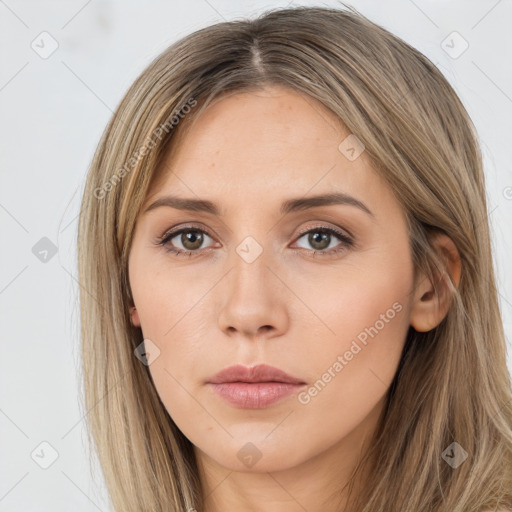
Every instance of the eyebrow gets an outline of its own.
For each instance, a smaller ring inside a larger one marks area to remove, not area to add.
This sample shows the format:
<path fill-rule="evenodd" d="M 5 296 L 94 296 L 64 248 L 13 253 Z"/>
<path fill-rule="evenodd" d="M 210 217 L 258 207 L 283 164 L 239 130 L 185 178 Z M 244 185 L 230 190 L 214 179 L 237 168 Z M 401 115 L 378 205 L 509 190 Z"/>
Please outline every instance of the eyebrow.
<path fill-rule="evenodd" d="M 358 208 L 374 218 L 373 212 L 361 201 L 351 196 L 344 193 L 336 192 L 307 197 L 289 199 L 282 203 L 280 210 L 281 215 L 285 215 L 292 212 L 304 210 L 317 207 L 335 205 L 348 205 Z M 158 199 L 142 212 L 146 213 L 157 208 L 164 206 L 187 211 L 202 212 L 218 216 L 220 216 L 220 209 L 212 202 L 208 200 L 189 198 L 184 198 L 168 195 Z"/>

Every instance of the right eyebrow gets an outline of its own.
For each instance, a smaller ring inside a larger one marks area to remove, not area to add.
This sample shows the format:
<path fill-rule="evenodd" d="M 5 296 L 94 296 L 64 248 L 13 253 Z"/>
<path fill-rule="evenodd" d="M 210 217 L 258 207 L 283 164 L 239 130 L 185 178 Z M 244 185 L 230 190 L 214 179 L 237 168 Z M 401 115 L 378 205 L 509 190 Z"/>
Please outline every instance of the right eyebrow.
<path fill-rule="evenodd" d="M 199 212 L 203 212 L 218 216 L 220 215 L 220 211 L 214 203 L 208 200 L 189 198 L 183 198 L 167 195 L 169 196 L 164 196 L 158 199 L 142 212 L 144 213 L 148 212 L 156 208 L 164 206 L 182 210 L 185 210 Z"/>

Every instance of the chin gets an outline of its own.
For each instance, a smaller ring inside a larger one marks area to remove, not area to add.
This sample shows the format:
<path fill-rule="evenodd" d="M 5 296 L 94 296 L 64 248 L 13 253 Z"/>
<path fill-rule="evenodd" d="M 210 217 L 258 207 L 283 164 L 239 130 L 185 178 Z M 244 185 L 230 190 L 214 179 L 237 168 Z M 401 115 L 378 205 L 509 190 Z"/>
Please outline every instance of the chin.
<path fill-rule="evenodd" d="M 220 444 L 221 452 L 214 452 L 202 450 L 207 456 L 218 464 L 231 471 L 253 473 L 277 472 L 286 470 L 298 465 L 306 459 L 306 454 L 298 451 L 304 446 L 286 446 L 281 443 L 277 446 L 273 445 L 265 441 L 255 442 L 248 441 L 244 442 L 234 438 L 228 442 Z"/>

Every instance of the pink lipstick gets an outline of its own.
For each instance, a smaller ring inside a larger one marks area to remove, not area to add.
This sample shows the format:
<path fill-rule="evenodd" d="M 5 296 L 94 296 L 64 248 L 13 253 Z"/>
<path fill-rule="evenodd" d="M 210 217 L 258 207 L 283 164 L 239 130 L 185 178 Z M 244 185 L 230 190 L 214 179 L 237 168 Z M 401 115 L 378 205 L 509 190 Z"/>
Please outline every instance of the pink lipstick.
<path fill-rule="evenodd" d="M 261 364 L 251 367 L 237 365 L 226 368 L 207 381 L 212 390 L 235 407 L 247 409 L 259 409 L 264 408 L 281 400 L 297 391 L 306 383 L 299 379 L 291 376 L 279 369 L 265 364 Z"/>

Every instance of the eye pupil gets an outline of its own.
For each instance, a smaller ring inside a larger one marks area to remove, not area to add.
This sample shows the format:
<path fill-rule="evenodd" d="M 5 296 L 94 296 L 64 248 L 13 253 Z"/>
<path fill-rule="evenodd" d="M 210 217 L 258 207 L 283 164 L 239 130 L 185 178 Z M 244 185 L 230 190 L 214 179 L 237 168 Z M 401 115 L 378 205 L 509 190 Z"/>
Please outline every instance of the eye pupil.
<path fill-rule="evenodd" d="M 309 242 L 314 248 L 318 250 L 322 250 L 329 246 L 330 238 L 331 235 L 328 233 L 317 231 L 310 233 L 309 237 Z M 320 243 L 320 246 L 315 245 Z M 327 243 L 324 242 L 327 241 Z"/>
<path fill-rule="evenodd" d="M 189 250 L 193 250 L 197 249 L 202 245 L 203 241 L 203 235 L 196 231 L 189 231 L 187 232 L 183 232 L 181 237 L 181 241 L 184 247 L 185 247 Z M 188 242 L 192 242 L 192 246 L 186 244 L 190 243 Z"/>

